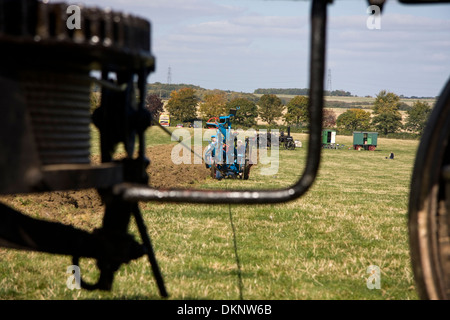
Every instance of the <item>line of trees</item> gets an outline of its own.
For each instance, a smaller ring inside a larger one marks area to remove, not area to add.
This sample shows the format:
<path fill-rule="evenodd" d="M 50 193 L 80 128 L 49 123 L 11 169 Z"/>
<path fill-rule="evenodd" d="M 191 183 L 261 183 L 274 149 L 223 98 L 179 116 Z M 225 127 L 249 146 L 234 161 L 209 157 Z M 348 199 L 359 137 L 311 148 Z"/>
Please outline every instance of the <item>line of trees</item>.
<path fill-rule="evenodd" d="M 191 122 L 197 119 L 206 121 L 212 117 L 227 115 L 231 108 L 241 107 L 234 121 L 238 126 L 249 127 L 256 125 L 258 117 L 270 125 L 276 124 L 277 120 L 283 120 L 285 124 L 298 127 L 308 127 L 309 123 L 308 102 L 308 97 L 303 95 L 297 95 L 284 106 L 281 99 L 275 94 L 264 94 L 256 101 L 243 96 L 231 96 L 226 92 L 219 90 L 211 90 L 203 94 L 203 99 L 199 98 L 194 87 L 185 87 L 171 92 L 166 108 L 173 118 L 180 122 Z M 325 108 L 323 114 L 323 127 L 328 128 L 336 127 L 347 131 L 366 130 L 375 130 L 384 134 L 395 133 L 402 130 L 413 133 L 422 134 L 432 107 L 425 102 L 417 101 L 406 110 L 407 116 L 404 122 L 400 111 L 401 103 L 399 95 L 383 90 L 377 95 L 372 107 L 372 112 L 357 108 L 351 108 L 337 117 L 335 113 L 330 109 Z M 164 110 L 161 99 L 155 94 L 147 96 L 147 106 L 155 118 Z"/>
<path fill-rule="evenodd" d="M 338 128 L 342 128 L 349 131 L 360 130 L 367 130 L 371 129 L 376 130 L 384 134 L 396 133 L 402 130 L 412 133 L 422 134 L 432 109 L 428 103 L 420 101 L 415 101 L 411 107 L 406 111 L 407 115 L 404 125 L 400 109 L 401 104 L 399 95 L 383 90 L 377 95 L 373 105 L 373 113 L 359 109 L 350 109 L 340 115 L 337 119 L 337 124 Z"/>
<path fill-rule="evenodd" d="M 285 95 L 308 95 L 309 93 L 309 89 L 307 88 L 266 88 L 264 89 L 260 88 L 255 90 L 254 91 L 255 94 L 264 94 Z M 323 92 L 325 96 L 353 96 L 350 92 L 342 90 L 338 90 L 328 91 L 327 90 Z"/>

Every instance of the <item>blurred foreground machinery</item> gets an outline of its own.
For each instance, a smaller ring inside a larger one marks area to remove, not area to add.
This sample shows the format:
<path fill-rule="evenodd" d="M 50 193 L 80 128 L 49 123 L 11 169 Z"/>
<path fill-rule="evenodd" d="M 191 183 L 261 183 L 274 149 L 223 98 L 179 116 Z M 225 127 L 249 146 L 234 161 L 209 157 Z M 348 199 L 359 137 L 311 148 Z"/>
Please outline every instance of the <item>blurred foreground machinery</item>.
<path fill-rule="evenodd" d="M 0 194 L 14 194 L 97 188 L 105 205 L 103 227 L 91 233 L 58 223 L 34 219 L 0 203 L 0 246 L 73 256 L 73 264 L 78 265 L 79 258 L 95 258 L 101 274 L 96 284 L 81 282 L 81 286 L 87 289 L 110 289 L 116 271 L 121 265 L 144 255 L 148 256 L 162 296 L 167 295 L 137 203 L 125 201 L 112 190 L 115 185 L 125 182 L 147 184 L 148 180 L 145 170 L 149 162 L 144 155 L 144 130 L 151 124 L 151 117 L 144 107 L 146 80 L 149 73 L 154 70 L 155 60 L 150 51 L 150 22 L 139 18 L 112 11 L 31 0 L 0 0 L 0 40 L 2 51 L 0 66 L 0 103 L 2 110 L 0 120 Z M 90 164 L 90 127 L 92 121 L 100 130 L 101 165 Z M 101 79 L 95 80 L 101 88 L 101 104 L 91 115 L 90 106 L 90 95 L 93 79 L 90 75 L 94 69 L 101 73 Z M 138 243 L 127 231 L 131 216 L 135 218 L 143 243 Z M 122 142 L 128 157 L 120 161 L 113 161 L 114 149 Z M 136 136 L 139 140 L 139 155 L 133 159 Z"/>

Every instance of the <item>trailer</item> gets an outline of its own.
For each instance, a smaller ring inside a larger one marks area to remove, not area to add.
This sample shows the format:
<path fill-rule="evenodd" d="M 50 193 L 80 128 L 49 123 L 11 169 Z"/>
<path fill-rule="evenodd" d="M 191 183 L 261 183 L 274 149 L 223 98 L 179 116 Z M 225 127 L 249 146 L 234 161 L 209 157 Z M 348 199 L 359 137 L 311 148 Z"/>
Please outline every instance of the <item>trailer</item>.
<path fill-rule="evenodd" d="M 323 130 L 322 131 L 322 148 L 333 149 L 337 148 L 336 141 L 336 132 L 335 130 L 325 129 Z"/>
<path fill-rule="evenodd" d="M 356 131 L 354 132 L 353 133 L 353 148 L 356 150 L 361 150 L 361 149 L 373 151 L 376 149 L 377 145 L 377 139 L 378 133 L 376 132 L 370 132 Z"/>

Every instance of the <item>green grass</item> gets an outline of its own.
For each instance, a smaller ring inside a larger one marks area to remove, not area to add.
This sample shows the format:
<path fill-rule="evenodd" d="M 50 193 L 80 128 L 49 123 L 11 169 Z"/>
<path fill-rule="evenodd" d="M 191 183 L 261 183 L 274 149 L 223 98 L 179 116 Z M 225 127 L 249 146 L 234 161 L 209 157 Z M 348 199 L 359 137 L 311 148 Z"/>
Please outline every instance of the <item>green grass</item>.
<path fill-rule="evenodd" d="M 239 299 L 240 293 L 246 299 L 282 299 L 286 300 L 305 299 L 359 299 L 364 300 L 383 299 L 417 299 L 410 262 L 407 227 L 407 207 L 410 179 L 418 141 L 398 140 L 380 138 L 377 150 L 373 152 L 348 150 L 324 150 L 318 177 L 313 186 L 304 197 L 288 203 L 272 205 L 203 205 L 152 203 L 142 203 L 141 207 L 171 299 Z M 160 299 L 147 259 L 142 258 L 120 267 L 111 292 L 76 290 L 67 290 L 66 281 L 68 276 L 65 272 L 71 261 L 69 257 L 0 249 L 0 299 Z M 197 187 L 208 188 L 263 188 L 286 187 L 297 180 L 305 164 L 307 135 L 293 134 L 304 146 L 293 151 L 280 150 L 280 168 L 278 173 L 269 176 L 261 175 L 262 164 L 252 168 L 249 181 L 231 180 L 208 180 Z M 372 264 L 381 268 L 381 290 L 366 288 L 367 269 Z M 81 275 L 93 280 L 97 275 L 94 261 L 81 262 Z M 230 211 L 234 225 L 242 280 L 241 293 L 230 221 Z M 151 144 L 167 143 L 162 134 L 154 133 L 146 139 Z M 351 137 L 337 136 L 337 143 L 351 146 Z M 395 153 L 396 160 L 384 159 L 391 151 Z M 134 223 L 129 230 L 136 235 Z"/>

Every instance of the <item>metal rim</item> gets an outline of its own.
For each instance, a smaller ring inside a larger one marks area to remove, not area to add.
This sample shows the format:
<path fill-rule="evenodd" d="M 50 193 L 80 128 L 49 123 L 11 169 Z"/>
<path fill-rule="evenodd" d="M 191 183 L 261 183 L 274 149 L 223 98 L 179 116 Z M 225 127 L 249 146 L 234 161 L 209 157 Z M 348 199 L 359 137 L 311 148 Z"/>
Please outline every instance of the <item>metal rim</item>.
<path fill-rule="evenodd" d="M 450 153 L 449 139 L 450 135 L 450 80 L 446 86 L 430 117 L 418 150 L 412 178 L 409 208 L 409 219 L 408 223 L 410 239 L 411 260 L 418 292 L 421 299 L 450 299 L 450 235 L 448 231 L 450 229 L 448 203 L 445 189 L 449 184 L 443 176 L 444 168 L 449 165 L 450 161 L 449 157 Z"/>

